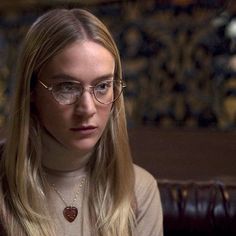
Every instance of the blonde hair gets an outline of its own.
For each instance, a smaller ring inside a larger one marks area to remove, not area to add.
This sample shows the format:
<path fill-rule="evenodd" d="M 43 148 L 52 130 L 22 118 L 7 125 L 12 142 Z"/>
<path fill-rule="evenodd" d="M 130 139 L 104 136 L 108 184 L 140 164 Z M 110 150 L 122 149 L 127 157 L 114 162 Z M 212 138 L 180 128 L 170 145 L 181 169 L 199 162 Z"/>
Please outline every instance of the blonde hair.
<path fill-rule="evenodd" d="M 38 18 L 29 30 L 23 43 L 18 65 L 17 82 L 7 130 L 7 137 L 1 162 L 1 176 L 2 190 L 0 195 L 1 207 L 0 218 L 7 235 L 13 236 L 17 231 L 17 235 L 42 236 L 55 235 L 53 223 L 49 219 L 49 214 L 44 206 L 46 201 L 44 191 L 46 184 L 42 173 L 41 160 L 41 146 L 40 125 L 33 111 L 30 99 L 30 95 L 36 82 L 37 74 L 45 63 L 54 56 L 67 45 L 77 40 L 91 40 L 101 45 L 110 51 L 115 60 L 115 78 L 122 79 L 121 63 L 117 48 L 107 28 L 93 15 L 85 10 L 77 9 L 68 10 L 64 9 L 54 9 Z M 133 208 L 134 204 L 134 174 L 129 145 L 126 124 L 123 95 L 113 104 L 111 115 L 106 128 L 101 138 L 97 144 L 88 165 L 89 181 L 89 212 L 92 225 L 95 229 L 92 235 L 105 236 L 132 236 L 135 220 Z"/>

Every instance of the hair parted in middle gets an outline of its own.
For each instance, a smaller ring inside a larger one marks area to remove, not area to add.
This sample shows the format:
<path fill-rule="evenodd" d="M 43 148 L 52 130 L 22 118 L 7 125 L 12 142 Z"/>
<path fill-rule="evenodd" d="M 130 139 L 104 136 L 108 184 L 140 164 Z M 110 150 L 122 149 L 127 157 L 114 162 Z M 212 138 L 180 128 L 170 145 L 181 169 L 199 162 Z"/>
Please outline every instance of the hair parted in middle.
<path fill-rule="evenodd" d="M 54 9 L 39 17 L 29 30 L 23 43 L 18 64 L 15 93 L 11 114 L 9 118 L 7 139 L 3 156 L 4 167 L 2 173 L 7 182 L 5 189 L 12 197 L 4 201 L 5 208 L 10 210 L 4 213 L 1 220 L 12 227 L 8 234 L 13 235 L 16 231 L 23 235 L 42 236 L 55 235 L 53 228 L 53 223 L 48 221 L 49 217 L 46 207 L 42 208 L 45 204 L 45 182 L 42 171 L 41 160 L 41 138 L 40 133 L 41 127 L 37 117 L 31 97 L 37 80 L 37 76 L 47 62 L 65 48 L 74 42 L 92 41 L 106 48 L 114 57 L 115 63 L 114 79 L 122 79 L 122 72 L 119 52 L 111 35 L 102 22 L 92 14 L 85 10 L 79 9 Z M 88 201 L 91 224 L 95 226 L 93 235 L 106 236 L 128 236 L 133 235 L 133 228 L 135 224 L 134 174 L 128 139 L 123 94 L 113 104 L 109 120 L 102 136 L 96 145 L 87 167 L 88 175 Z"/>

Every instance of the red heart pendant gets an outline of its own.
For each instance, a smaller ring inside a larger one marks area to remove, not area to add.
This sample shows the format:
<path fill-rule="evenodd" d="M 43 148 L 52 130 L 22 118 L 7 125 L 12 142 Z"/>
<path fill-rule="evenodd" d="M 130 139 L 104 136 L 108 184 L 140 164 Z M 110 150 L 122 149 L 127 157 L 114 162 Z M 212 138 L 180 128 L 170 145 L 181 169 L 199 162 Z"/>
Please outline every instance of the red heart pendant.
<path fill-rule="evenodd" d="M 65 208 L 64 207 L 63 214 L 64 216 L 67 221 L 72 222 L 75 220 L 78 214 L 78 209 L 75 207 L 69 206 Z"/>

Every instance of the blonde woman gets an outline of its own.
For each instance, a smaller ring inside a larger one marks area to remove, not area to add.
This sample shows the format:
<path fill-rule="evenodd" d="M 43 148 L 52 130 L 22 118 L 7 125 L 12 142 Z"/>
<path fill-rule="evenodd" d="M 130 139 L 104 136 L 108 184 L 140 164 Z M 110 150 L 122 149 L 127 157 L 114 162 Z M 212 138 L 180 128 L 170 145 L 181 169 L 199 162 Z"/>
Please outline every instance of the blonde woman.
<path fill-rule="evenodd" d="M 29 30 L 23 43 L 18 65 L 17 82 L 14 92 L 14 97 L 8 123 L 6 143 L 4 143 L 1 164 L 0 218 L 2 235 L 13 236 L 60 236 L 65 235 L 72 236 L 76 235 L 93 236 L 159 236 L 163 235 L 161 205 L 156 181 L 149 173 L 132 163 L 128 141 L 122 92 L 125 85 L 122 79 L 121 65 L 118 51 L 114 42 L 106 27 L 93 15 L 85 10 L 77 9 L 67 10 L 63 8 L 50 11 L 38 18 Z"/>

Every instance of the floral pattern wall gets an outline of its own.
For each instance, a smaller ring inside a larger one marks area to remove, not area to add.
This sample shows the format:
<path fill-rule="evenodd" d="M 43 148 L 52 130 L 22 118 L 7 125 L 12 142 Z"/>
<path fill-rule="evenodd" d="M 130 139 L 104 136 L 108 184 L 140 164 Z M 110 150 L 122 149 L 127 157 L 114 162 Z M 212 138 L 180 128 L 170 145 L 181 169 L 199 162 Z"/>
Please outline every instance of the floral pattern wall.
<path fill-rule="evenodd" d="M 127 86 L 125 91 L 128 126 L 143 125 L 165 127 L 212 128 L 232 130 L 236 127 L 236 60 L 234 56 L 236 41 L 234 37 L 234 14 L 224 7 L 221 1 L 200 1 L 201 3 L 179 6 L 167 1 L 154 1 L 148 1 L 114 2 L 103 4 L 65 4 L 56 6 L 79 7 L 84 7 L 90 10 L 100 17 L 111 30 L 120 50 L 124 72 L 123 73 Z M 40 13 L 55 6 L 41 4 L 37 6 L 4 10 L 0 11 L 0 116 L 0 126 L 4 126 L 8 115 L 9 101 L 14 93 L 15 72 L 16 60 L 22 38 L 30 25 Z"/>

